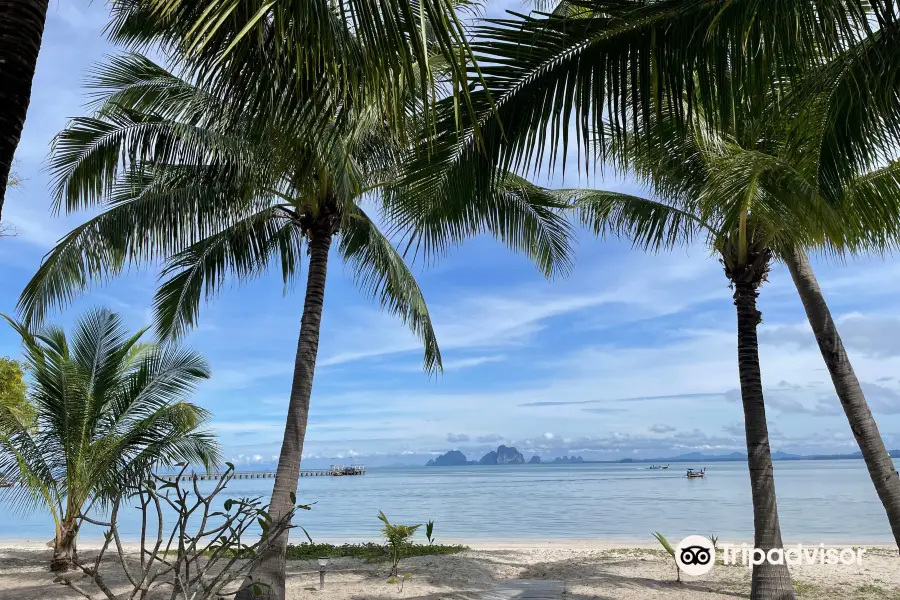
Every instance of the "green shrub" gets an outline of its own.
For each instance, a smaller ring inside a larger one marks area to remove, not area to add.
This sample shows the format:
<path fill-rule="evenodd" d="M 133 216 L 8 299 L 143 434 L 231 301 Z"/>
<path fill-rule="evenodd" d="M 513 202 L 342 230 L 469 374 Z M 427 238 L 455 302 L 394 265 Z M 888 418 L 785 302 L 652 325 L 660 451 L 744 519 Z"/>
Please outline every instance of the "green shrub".
<path fill-rule="evenodd" d="M 333 558 L 348 557 L 357 558 L 371 562 L 381 562 L 391 560 L 391 553 L 385 545 L 369 542 L 364 543 L 336 545 L 323 543 L 317 544 L 304 543 L 300 544 L 288 544 L 286 556 L 288 560 L 314 560 L 319 557 L 325 556 Z M 406 558 L 418 556 L 445 555 L 460 553 L 469 548 L 463 545 L 448 545 L 406 544 L 401 551 L 401 557 Z"/>

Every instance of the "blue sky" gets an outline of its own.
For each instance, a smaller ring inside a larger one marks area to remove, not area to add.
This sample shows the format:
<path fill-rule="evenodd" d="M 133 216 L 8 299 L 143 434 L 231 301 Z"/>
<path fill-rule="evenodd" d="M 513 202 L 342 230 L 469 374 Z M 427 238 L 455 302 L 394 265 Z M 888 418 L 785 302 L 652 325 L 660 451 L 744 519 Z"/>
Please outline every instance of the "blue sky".
<path fill-rule="evenodd" d="M 370 464 L 421 463 L 435 453 L 459 448 L 474 459 L 503 442 L 545 458 L 566 454 L 601 459 L 664 456 L 697 450 L 717 453 L 743 450 L 742 414 L 738 394 L 734 308 L 721 266 L 700 247 L 652 256 L 631 250 L 626 242 L 598 241 L 581 232 L 574 272 L 566 279 L 548 283 L 531 264 L 489 239 L 475 239 L 436 265 L 415 270 L 430 306 L 445 359 L 445 374 L 428 378 L 421 370 L 421 352 L 414 337 L 356 289 L 336 260 L 331 265 L 304 465 L 357 460 Z M 240 462 L 270 463 L 279 450 L 302 305 L 302 288 L 284 295 L 278 273 L 243 287 L 229 289 L 203 309 L 200 326 L 186 341 L 210 360 L 214 377 L 200 388 L 195 400 L 216 413 L 213 424 L 228 457 Z M 51 4 L 26 127 L 17 156 L 24 187 L 8 192 L 4 217 L 19 233 L 0 242 L 0 312 L 13 313 L 18 294 L 56 240 L 86 216 L 54 217 L 49 212 L 48 176 L 43 170 L 51 138 L 71 117 L 83 114 L 85 70 L 115 49 L 102 39 L 107 7 L 101 2 L 58 0 Z M 787 272 L 778 266 L 761 292 L 761 360 L 774 449 L 800 453 L 849 452 L 857 450 Z M 813 261 L 884 437 L 891 448 L 900 448 L 900 320 L 896 315 L 900 285 L 900 261 L 873 257 L 845 264 Z M 120 313 L 135 329 L 148 323 L 156 272 L 134 272 L 92 292 L 54 320 L 67 325 L 85 307 L 102 304 Z M 0 355 L 19 356 L 19 343 L 9 328 L 0 328 Z M 553 185 L 584 185 L 573 174 L 564 182 L 556 175 Z M 628 187 L 627 183 L 595 181 L 595 186 Z"/>

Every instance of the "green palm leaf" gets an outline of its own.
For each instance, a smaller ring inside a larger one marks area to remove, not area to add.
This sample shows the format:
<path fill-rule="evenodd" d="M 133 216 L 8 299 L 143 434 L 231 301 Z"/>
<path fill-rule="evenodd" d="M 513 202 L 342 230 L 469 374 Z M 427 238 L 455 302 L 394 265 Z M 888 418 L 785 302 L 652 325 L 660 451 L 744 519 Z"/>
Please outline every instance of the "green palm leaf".
<path fill-rule="evenodd" d="M 424 297 L 409 268 L 390 241 L 379 231 L 376 225 L 360 207 L 355 207 L 346 217 L 343 225 L 339 251 L 347 266 L 352 271 L 355 282 L 367 295 L 377 298 L 383 307 L 400 318 L 422 340 L 425 350 L 424 364 L 427 371 L 441 369 L 441 356 Z"/>
<path fill-rule="evenodd" d="M 418 83 L 432 80 L 435 56 L 450 74 L 451 88 L 464 107 L 472 105 L 468 100 L 467 71 L 473 67 L 477 72 L 462 24 L 455 11 L 456 2 L 445 0 L 345 0 L 337 3 L 324 0 L 201 0 L 116 0 L 113 4 L 112 39 L 140 50 L 157 44 L 188 59 L 189 72 L 215 89 L 216 93 L 238 98 L 238 103 L 270 116 L 283 112 L 284 105 L 269 93 L 272 88 L 285 90 L 298 113 L 308 116 L 329 97 L 340 99 L 342 106 L 378 105 L 384 117 L 399 130 L 404 128 L 406 120 L 404 98 L 409 89 L 421 90 L 419 97 L 426 114 L 433 100 L 433 92 Z M 320 129 L 331 117 L 322 114 L 312 119 L 314 131 Z M 267 64 L 269 68 L 247 71 L 248 64 Z M 261 63 L 260 55 L 266 54 L 268 61 Z"/>
<path fill-rule="evenodd" d="M 302 233 L 281 206 L 273 206 L 239 221 L 200 241 L 172 257 L 167 263 L 161 275 L 165 279 L 154 298 L 155 323 L 162 337 L 177 337 L 183 335 L 187 329 L 196 324 L 201 299 L 214 296 L 230 275 L 241 281 L 248 281 L 265 273 L 272 258 L 280 255 L 285 284 L 290 285 L 296 272 L 301 255 Z"/>

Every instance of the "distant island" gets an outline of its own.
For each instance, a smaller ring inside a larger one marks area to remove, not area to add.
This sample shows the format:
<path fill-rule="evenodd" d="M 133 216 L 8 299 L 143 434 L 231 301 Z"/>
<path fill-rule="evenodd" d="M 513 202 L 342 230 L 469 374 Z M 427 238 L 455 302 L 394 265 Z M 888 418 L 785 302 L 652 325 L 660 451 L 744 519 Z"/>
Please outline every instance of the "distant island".
<path fill-rule="evenodd" d="M 544 461 L 536 454 L 529 461 L 514 447 L 507 447 L 501 444 L 496 451 L 490 451 L 479 460 L 469 460 L 461 451 L 453 450 L 428 461 L 425 466 L 503 465 L 508 464 L 545 464 L 560 465 L 590 463 L 617 464 L 642 463 L 683 463 L 742 462 L 747 460 L 746 454 L 735 452 L 728 454 L 709 454 L 694 452 L 671 457 L 643 458 L 626 458 L 615 460 L 585 460 L 580 456 L 569 456 L 557 457 L 550 461 Z M 799 455 L 778 451 L 772 453 L 772 461 L 841 460 L 862 459 L 861 452 L 847 454 Z M 893 458 L 900 458 L 900 450 L 891 450 L 888 454 Z"/>
<path fill-rule="evenodd" d="M 514 447 L 509 447 L 501 445 L 494 451 L 490 451 L 477 461 L 468 459 L 464 453 L 458 450 L 452 450 L 433 459 L 428 460 L 425 466 L 451 466 L 484 465 L 526 464 L 524 456 Z M 526 463 L 530 464 L 568 464 L 588 462 L 583 460 L 581 456 L 569 456 L 557 457 L 548 462 L 543 462 L 539 455 L 535 455 Z"/>
<path fill-rule="evenodd" d="M 742 462 L 747 460 L 746 454 L 738 452 L 718 455 L 694 452 L 671 457 L 639 459 L 628 458 L 611 461 L 586 461 L 584 462 L 607 463 L 666 463 L 689 462 Z M 862 452 L 843 454 L 800 455 L 777 451 L 772 453 L 772 461 L 837 460 L 862 459 Z M 893 458 L 900 458 L 900 450 L 891 450 L 888 454 Z"/>
<path fill-rule="evenodd" d="M 491 451 L 484 455 L 479 461 L 467 460 L 466 456 L 461 451 L 453 450 L 427 462 L 425 466 L 451 466 L 476 465 L 495 465 L 518 464 L 525 464 L 525 457 L 514 447 L 508 447 L 504 445 L 500 445 L 496 451 Z"/>
<path fill-rule="evenodd" d="M 558 457 L 553 460 L 551 464 L 576 463 L 581 463 L 585 462 L 581 456 L 571 456 L 573 457 L 566 456 Z"/>
<path fill-rule="evenodd" d="M 435 459 L 429 460 L 426 464 L 426 466 L 457 466 L 473 464 L 478 464 L 477 461 L 468 461 L 463 453 L 457 450 L 452 450 L 444 454 L 439 456 Z"/>

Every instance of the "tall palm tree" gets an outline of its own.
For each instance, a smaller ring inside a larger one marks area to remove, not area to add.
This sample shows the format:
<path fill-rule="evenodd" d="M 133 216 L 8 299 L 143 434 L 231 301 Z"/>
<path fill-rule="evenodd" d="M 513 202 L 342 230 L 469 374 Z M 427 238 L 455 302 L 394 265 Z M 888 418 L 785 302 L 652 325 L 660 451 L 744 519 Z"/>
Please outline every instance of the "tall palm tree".
<path fill-rule="evenodd" d="M 809 160 L 808 147 L 790 138 L 775 111 L 756 118 L 746 99 L 736 99 L 738 117 L 730 123 L 731 135 L 719 134 L 696 114 L 694 125 L 685 133 L 661 111 L 650 127 L 640 128 L 620 145 L 608 137 L 601 141 L 602 157 L 622 169 L 631 169 L 659 200 L 610 192 L 574 190 L 559 192 L 581 210 L 582 218 L 599 234 L 611 232 L 630 236 L 638 246 L 651 249 L 677 244 L 703 233 L 711 250 L 719 256 L 733 290 L 738 320 L 738 356 L 754 511 L 755 546 L 767 550 L 781 545 L 758 353 L 757 327 L 761 318 L 755 302 L 773 260 L 805 260 L 804 249 L 824 247 L 833 252 L 881 247 L 897 235 L 898 225 L 886 225 L 873 235 L 859 217 L 879 210 L 886 223 L 900 223 L 900 162 L 859 176 L 841 191 L 840 198 L 826 198 L 817 184 L 819 164 Z M 793 598 L 787 568 L 764 564 L 754 568 L 751 598 Z"/>
<path fill-rule="evenodd" d="M 790 94 L 789 106 L 793 109 L 792 142 L 818 176 L 810 183 L 831 199 L 837 199 L 834 190 L 854 185 L 859 173 L 893 164 L 894 182 L 887 175 L 880 180 L 889 188 L 897 185 L 899 164 L 890 162 L 900 156 L 900 62 L 896 48 L 900 41 L 900 23 L 895 15 L 896 3 L 889 3 L 876 11 L 881 27 L 822 65 L 810 71 Z M 884 443 L 805 252 L 799 249 L 782 256 L 797 289 L 819 348 L 854 436 L 859 446 L 877 493 L 886 511 L 896 544 L 900 549 L 900 477 Z M 870 235 L 868 246 L 877 250 L 892 245 L 897 223 L 891 204 L 879 205 L 880 195 L 865 198 L 866 204 L 852 216 Z"/>
<path fill-rule="evenodd" d="M 43 505 L 53 516 L 56 531 L 52 570 L 68 570 L 76 559 L 76 541 L 80 519 L 94 505 L 106 504 L 120 491 L 142 480 L 152 466 L 189 462 L 209 468 L 219 460 L 218 447 L 212 435 L 202 429 L 208 419 L 208 412 L 184 400 L 200 381 L 209 377 L 208 365 L 200 355 L 184 348 L 139 343 L 145 329 L 131 334 L 115 314 L 101 308 L 83 314 L 68 337 L 62 329 L 51 325 L 35 332 L 22 323 L 6 318 L 21 337 L 32 383 L 29 394 L 35 413 L 34 425 L 19 424 L 10 431 L 0 433 L 0 471 L 23 485 L 7 489 L 14 502 L 27 506 Z"/>
<path fill-rule="evenodd" d="M 835 321 L 832 316 L 806 254 L 801 248 L 782 256 L 797 289 L 810 325 L 852 432 L 859 446 L 877 494 L 885 509 L 895 542 L 900 548 L 900 476 L 885 444 L 844 346 Z M 887 184 L 900 185 L 900 177 L 895 176 L 895 182 L 885 177 Z M 893 170 L 900 171 L 900 165 L 896 165 Z"/>
<path fill-rule="evenodd" d="M 231 101 L 176 76 L 138 54 L 115 58 L 97 73 L 92 83 L 98 94 L 96 114 L 74 120 L 57 138 L 51 165 L 57 181 L 58 202 L 68 211 L 100 205 L 102 212 L 65 236 L 49 255 L 23 293 L 19 306 L 29 319 L 40 320 L 48 307 L 65 303 L 93 281 L 117 275 L 128 264 L 163 260 L 162 282 L 154 300 L 155 324 L 162 337 L 178 337 L 197 321 L 201 298 L 214 296 L 229 277 L 245 283 L 278 264 L 287 287 L 298 275 L 304 252 L 309 256 L 305 294 L 286 424 L 270 508 L 274 520 L 282 518 L 294 504 L 313 382 L 329 260 L 333 246 L 362 290 L 408 325 L 423 342 L 425 370 L 440 369 L 440 353 L 424 298 L 402 256 L 363 208 L 364 200 L 384 196 L 386 220 L 413 224 L 433 234 L 451 223 L 450 243 L 486 230 L 533 256 L 549 274 L 568 263 L 568 227 L 553 196 L 511 176 L 502 192 L 482 202 L 447 208 L 440 214 L 421 209 L 402 192 L 386 193 L 408 149 L 398 144 L 377 110 L 358 107 L 339 133 L 306 138 L 282 127 L 286 121 L 254 122 L 257 117 L 248 111 L 246 124 L 219 120 Z M 277 538 L 268 556 L 251 575 L 277 598 L 283 598 L 285 534 Z"/>
<path fill-rule="evenodd" d="M 8 180 L 14 157 L 21 135 L 31 97 L 32 84 L 44 29 L 48 7 L 48 0 L 2 0 L 0 4 L 0 86 L 0 216 L 2 211 Z"/>
<path fill-rule="evenodd" d="M 458 135 L 457 116 L 449 111 L 430 150 L 421 160 L 443 170 L 430 184 L 410 183 L 431 193 L 436 204 L 450 201 L 459 191 L 489 193 L 498 182 L 492 175 L 494 168 L 538 169 L 578 151 L 587 170 L 594 130 L 619 139 L 632 123 L 648 124 L 656 115 L 660 101 L 683 98 L 670 115 L 683 128 L 694 111 L 702 109 L 713 129 L 729 126 L 734 95 L 765 101 L 772 81 L 793 83 L 793 112 L 805 125 L 794 129 L 819 138 L 807 148 L 820 165 L 816 186 L 823 197 L 834 199 L 862 173 L 883 167 L 887 148 L 896 151 L 900 133 L 900 61 L 900 5 L 894 0 L 815 0 L 707 2 L 703 0 L 562 0 L 551 13 L 491 20 L 475 31 L 474 56 L 485 68 L 483 81 L 472 81 L 475 118 L 465 123 L 465 135 Z M 900 547 L 900 477 L 885 447 L 803 250 L 781 256 L 790 269 L 839 397 Z M 875 205 L 862 217 L 874 232 L 893 225 Z M 426 172 L 422 164 L 411 166 L 412 174 Z"/>

